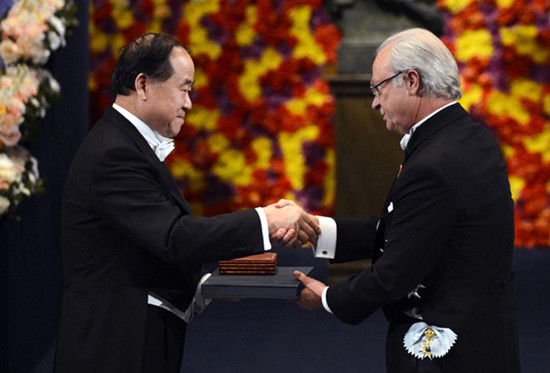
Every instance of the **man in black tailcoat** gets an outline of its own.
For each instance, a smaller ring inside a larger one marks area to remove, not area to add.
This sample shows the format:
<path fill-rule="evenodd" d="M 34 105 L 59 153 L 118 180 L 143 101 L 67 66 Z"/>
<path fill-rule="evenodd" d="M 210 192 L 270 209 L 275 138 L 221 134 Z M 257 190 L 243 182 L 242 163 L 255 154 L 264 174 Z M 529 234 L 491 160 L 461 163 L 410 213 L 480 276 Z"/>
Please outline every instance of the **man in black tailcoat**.
<path fill-rule="evenodd" d="M 381 216 L 370 216 L 360 219 L 333 219 L 319 216 L 322 232 L 317 247 L 317 256 L 340 262 L 370 258 L 373 264 L 362 272 L 328 286 L 300 273 L 295 275 L 307 285 L 298 304 L 309 309 L 323 307 L 345 323 L 358 324 L 381 306 L 389 322 L 386 350 L 387 372 L 392 373 L 402 372 L 507 373 L 519 372 L 518 339 L 512 280 L 512 264 L 514 233 L 513 206 L 505 163 L 495 137 L 481 124 L 474 122 L 457 101 L 461 97 L 460 82 L 456 63 L 450 52 L 438 38 L 427 30 L 411 29 L 392 36 L 380 46 L 374 63 L 371 87 L 374 95 L 373 108 L 380 111 L 388 129 L 404 135 L 401 145 L 405 152 L 405 159 L 386 200 Z"/>
<path fill-rule="evenodd" d="M 57 373 L 93 373 L 180 372 L 186 326 L 195 311 L 205 305 L 197 287 L 204 278 L 201 269 L 203 263 L 260 253 L 271 249 L 269 238 L 282 239 L 279 228 L 285 228 L 284 242 L 290 239 L 298 244 L 317 239 L 318 228 L 303 211 L 295 206 L 280 207 L 273 205 L 210 217 L 192 216 L 188 205 L 163 160 L 174 147 L 172 138 L 178 134 L 191 107 L 190 93 L 194 80 L 194 64 L 187 50 L 176 40 L 160 34 L 147 34 L 137 38 L 123 50 L 114 70 L 112 84 L 116 97 L 115 102 L 94 126 L 75 156 L 67 179 L 62 212 L 62 245 L 65 282 L 55 369 Z"/>

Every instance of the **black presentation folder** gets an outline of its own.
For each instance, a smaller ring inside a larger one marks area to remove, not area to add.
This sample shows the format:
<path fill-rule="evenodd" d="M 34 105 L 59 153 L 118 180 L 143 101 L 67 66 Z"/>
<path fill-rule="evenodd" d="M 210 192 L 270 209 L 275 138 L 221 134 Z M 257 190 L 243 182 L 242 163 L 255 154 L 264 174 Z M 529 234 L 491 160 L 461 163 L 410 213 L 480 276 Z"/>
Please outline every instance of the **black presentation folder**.
<path fill-rule="evenodd" d="M 300 295 L 301 291 L 303 287 L 302 283 L 295 279 L 293 273 L 297 270 L 308 275 L 314 267 L 278 267 L 275 275 L 220 275 L 218 269 L 202 284 L 202 292 L 203 296 L 213 298 L 282 298 L 297 299 Z"/>

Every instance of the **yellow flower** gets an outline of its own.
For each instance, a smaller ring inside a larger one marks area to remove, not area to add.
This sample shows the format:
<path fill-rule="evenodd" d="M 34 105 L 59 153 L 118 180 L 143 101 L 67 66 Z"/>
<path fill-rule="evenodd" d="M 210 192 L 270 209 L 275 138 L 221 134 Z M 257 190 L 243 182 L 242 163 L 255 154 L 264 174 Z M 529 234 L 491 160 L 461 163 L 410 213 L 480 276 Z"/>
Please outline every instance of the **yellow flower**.
<path fill-rule="evenodd" d="M 478 1 L 480 0 L 444 0 L 443 2 L 446 7 L 448 8 L 451 13 L 456 14 L 463 10 L 465 7 L 474 2 Z"/>
<path fill-rule="evenodd" d="M 550 95 L 548 94 L 546 94 L 543 98 L 543 107 L 544 113 L 550 116 Z"/>
<path fill-rule="evenodd" d="M 208 143 L 209 147 L 212 151 L 216 153 L 220 153 L 224 151 L 229 145 L 229 142 L 225 136 L 221 133 L 213 133 L 208 139 Z"/>
<path fill-rule="evenodd" d="M 187 117 L 188 122 L 193 124 L 196 128 L 200 129 L 204 129 L 212 132 L 215 128 L 220 115 L 219 111 L 215 110 L 210 110 L 201 106 L 197 106 L 188 112 Z"/>
<path fill-rule="evenodd" d="M 325 177 L 324 185 L 324 189 L 323 206 L 333 206 L 336 192 L 336 186 L 335 163 L 335 151 L 331 148 L 327 148 L 327 153 L 324 161 L 329 165 L 329 170 Z"/>
<path fill-rule="evenodd" d="M 521 195 L 521 192 L 526 184 L 524 179 L 511 175 L 513 176 L 509 176 L 509 178 L 511 193 L 513 200 L 517 202 Z"/>
<path fill-rule="evenodd" d="M 112 4 L 114 9 L 123 9 L 128 8 L 130 7 L 129 0 L 112 0 L 110 1 Z"/>
<path fill-rule="evenodd" d="M 514 2 L 514 0 L 496 0 L 496 3 L 499 8 L 506 8 L 512 6 Z"/>
<path fill-rule="evenodd" d="M 322 65 L 326 63 L 327 59 L 325 54 L 321 47 L 316 42 L 312 33 L 311 33 L 309 24 L 311 17 L 311 8 L 306 6 L 300 6 L 291 10 L 290 17 L 293 20 L 293 24 L 291 28 L 291 33 L 297 37 L 298 42 L 293 50 L 293 54 L 295 58 L 309 57 L 316 65 Z"/>
<path fill-rule="evenodd" d="M 294 133 L 279 133 L 279 141 L 285 162 L 285 168 L 293 189 L 300 190 L 304 188 L 304 176 L 307 171 L 304 158 L 302 154 L 303 145 L 304 141 L 310 141 L 317 138 L 319 131 L 319 127 L 313 125 L 309 125 Z"/>
<path fill-rule="evenodd" d="M 94 75 L 91 71 L 88 75 L 88 87 L 90 91 L 94 91 L 97 87 L 96 80 Z M 4 114 L 0 113 L 0 116 Z"/>
<path fill-rule="evenodd" d="M 542 85 L 531 80 L 523 78 L 512 81 L 510 87 L 510 91 L 512 95 L 518 98 L 525 98 L 537 102 L 539 101 L 542 93 Z"/>
<path fill-rule="evenodd" d="M 503 92 L 494 91 L 489 97 L 487 102 L 489 110 L 492 114 L 500 116 L 509 116 L 516 120 L 519 123 L 525 125 L 529 123 L 530 117 L 529 113 L 525 109 L 517 98 L 513 96 L 502 93 Z"/>
<path fill-rule="evenodd" d="M 463 96 L 459 101 L 461 104 L 465 109 L 465 110 L 470 111 L 471 106 L 481 102 L 482 98 L 482 92 L 483 94 L 482 88 L 478 85 L 473 85 L 469 88 L 471 89 L 466 90 L 463 92 Z"/>
<path fill-rule="evenodd" d="M 190 163 L 184 159 L 179 158 L 171 164 L 171 171 L 175 178 L 180 179 L 186 178 L 190 190 L 194 192 L 198 192 L 203 190 L 207 186 L 203 178 L 203 173 L 199 170 L 198 170 Z"/>
<path fill-rule="evenodd" d="M 266 137 L 258 137 L 253 140 L 251 144 L 252 149 L 253 149 L 257 156 L 257 160 L 255 164 L 255 168 L 263 168 L 267 169 L 270 165 L 270 160 L 272 157 L 272 141 Z"/>
<path fill-rule="evenodd" d="M 93 27 L 93 23 L 90 23 L 91 27 L 90 28 L 90 34 L 94 36 L 90 38 L 90 48 L 92 53 L 96 53 L 100 54 L 106 50 L 108 46 L 108 38 L 106 34 L 100 30 Z"/>
<path fill-rule="evenodd" d="M 216 43 L 212 43 L 209 38 L 207 32 L 203 27 L 196 23 L 195 27 L 191 27 L 189 38 L 190 47 L 195 55 L 202 53 L 206 54 L 208 56 L 213 60 L 217 60 L 220 55 L 222 50 L 220 45 Z"/>
<path fill-rule="evenodd" d="M 154 14 L 154 18 L 163 20 L 167 18 L 171 15 L 171 11 L 170 7 L 166 4 L 165 0 L 154 0 L 153 2 L 155 5 Z"/>
<path fill-rule="evenodd" d="M 550 162 L 550 122 L 547 122 L 544 130 L 540 133 L 532 137 L 525 140 L 524 142 L 526 149 L 533 153 L 540 153 L 544 162 Z"/>
<path fill-rule="evenodd" d="M 522 55 L 526 55 L 530 57 L 538 64 L 543 64 L 547 63 L 550 51 L 549 53 L 547 46 L 542 46 L 535 40 L 538 33 L 537 27 L 534 25 L 520 25 L 512 28 L 501 28 L 500 32 L 503 45 L 516 47 L 515 48 L 518 54 Z"/>
<path fill-rule="evenodd" d="M 484 29 L 477 30 L 472 30 L 466 31 L 456 39 L 456 59 L 465 63 L 474 57 L 489 58 L 493 56 L 493 49 L 491 36 L 488 30 Z"/>
<path fill-rule="evenodd" d="M 219 1 L 205 0 L 195 0 L 185 3 L 183 11 L 183 15 L 188 22 L 195 25 L 199 22 L 202 17 L 206 15 L 211 13 L 215 13 L 219 11 Z"/>
<path fill-rule="evenodd" d="M 240 90 L 245 98 L 249 100 L 253 100 L 261 96 L 261 89 L 258 83 L 258 76 L 246 72 L 247 68 L 246 67 L 247 63 L 245 63 L 245 72 L 239 78 L 239 84 Z"/>
<path fill-rule="evenodd" d="M 193 89 L 195 89 L 203 87 L 208 85 L 209 83 L 208 76 L 206 75 L 201 67 L 195 66 L 195 73 L 194 78 Z"/>
<path fill-rule="evenodd" d="M 236 149 L 230 149 L 220 154 L 217 162 L 212 168 L 212 172 L 223 181 L 232 183 L 238 186 L 246 186 L 250 185 L 252 179 L 251 175 L 252 173 L 252 169 L 246 165 L 246 160 L 244 154 L 240 151 Z"/>
<path fill-rule="evenodd" d="M 279 53 L 274 49 L 270 47 L 265 50 L 260 60 L 247 60 L 244 65 L 244 72 L 239 78 L 239 87 L 244 97 L 250 100 L 257 98 L 261 95 L 261 88 L 259 85 L 259 77 L 263 74 L 271 70 L 278 68 L 282 59 Z"/>
<path fill-rule="evenodd" d="M 325 94 L 313 88 L 309 88 L 303 98 L 294 98 L 288 101 L 285 105 L 291 113 L 297 114 L 301 114 L 305 113 L 308 105 L 322 106 L 329 97 Z"/>
<path fill-rule="evenodd" d="M 256 21 L 257 17 L 257 10 L 255 5 L 249 5 L 245 10 L 246 20 L 242 22 L 238 29 L 236 31 L 236 40 L 239 46 L 251 45 L 253 41 L 256 34 L 255 30 L 253 29 L 253 25 Z"/>
<path fill-rule="evenodd" d="M 126 45 L 126 42 L 123 35 L 119 33 L 116 34 L 111 36 L 110 45 L 111 43 L 111 48 L 113 55 L 118 56 L 122 47 Z"/>
<path fill-rule="evenodd" d="M 219 1 L 204 0 L 188 1 L 184 6 L 183 15 L 190 25 L 190 33 L 189 37 L 190 47 L 195 55 L 203 53 L 210 57 L 212 60 L 216 60 L 221 53 L 221 46 L 216 43 L 212 43 L 208 36 L 207 30 L 200 24 L 200 21 L 205 15 L 219 11 Z"/>
<path fill-rule="evenodd" d="M 501 143 L 503 144 L 500 144 L 501 150 L 503 154 L 504 159 L 506 160 L 510 157 L 512 156 L 515 151 L 515 149 L 511 146 L 505 143 Z"/>
<path fill-rule="evenodd" d="M 129 9 L 127 7 L 120 9 L 114 8 L 112 12 L 112 18 L 115 22 L 119 30 L 124 30 L 128 28 L 131 27 L 135 20 L 134 19 L 133 12 Z"/>
<path fill-rule="evenodd" d="M 162 31 L 162 20 L 156 19 L 152 19 L 147 28 L 147 32 L 157 33 L 161 33 Z"/>

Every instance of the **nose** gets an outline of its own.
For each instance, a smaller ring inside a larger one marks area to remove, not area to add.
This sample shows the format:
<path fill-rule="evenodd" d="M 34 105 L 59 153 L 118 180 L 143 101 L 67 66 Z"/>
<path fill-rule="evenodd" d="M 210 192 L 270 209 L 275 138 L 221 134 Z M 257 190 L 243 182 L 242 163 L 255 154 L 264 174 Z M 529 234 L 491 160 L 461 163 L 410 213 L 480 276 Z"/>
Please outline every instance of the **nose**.
<path fill-rule="evenodd" d="M 187 92 L 187 94 L 184 100 L 184 104 L 183 106 L 184 110 L 190 110 L 192 107 L 192 101 L 190 96 Z"/>
<path fill-rule="evenodd" d="M 375 95 L 371 105 L 372 109 L 377 110 L 379 110 L 380 106 L 380 102 L 379 97 L 378 95 Z"/>

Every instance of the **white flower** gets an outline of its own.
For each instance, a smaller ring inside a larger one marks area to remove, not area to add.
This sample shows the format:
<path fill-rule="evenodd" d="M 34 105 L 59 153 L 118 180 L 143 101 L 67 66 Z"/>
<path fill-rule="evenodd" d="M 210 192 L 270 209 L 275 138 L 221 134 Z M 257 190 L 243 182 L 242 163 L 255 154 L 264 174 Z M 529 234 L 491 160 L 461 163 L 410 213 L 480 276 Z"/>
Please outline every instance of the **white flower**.
<path fill-rule="evenodd" d="M 11 183 L 20 180 L 20 167 L 15 163 L 4 153 L 0 153 L 0 178 L 7 182 L 7 183 Z"/>
<path fill-rule="evenodd" d="M 65 46 L 65 36 L 66 28 L 63 20 L 54 14 L 65 7 L 65 1 L 23 0 L 16 0 L 13 6 L 8 13 L 6 18 L 1 22 L 0 29 L 4 40 L 0 44 L 0 55 L 6 63 L 13 63 L 19 60 L 30 59 L 36 64 L 45 64 L 50 56 L 52 50 L 56 50 L 61 46 Z"/>
<path fill-rule="evenodd" d="M 59 93 L 61 89 L 59 84 L 58 82 L 53 76 L 49 75 L 49 85 L 52 92 Z"/>
<path fill-rule="evenodd" d="M 56 50 L 60 47 L 64 47 L 66 45 L 66 41 L 64 36 L 65 34 L 65 26 L 62 20 L 56 16 L 52 16 L 48 22 L 52 29 L 48 34 L 48 38 L 49 46 L 52 50 Z"/>
<path fill-rule="evenodd" d="M 31 191 L 26 187 L 23 185 L 21 185 L 16 191 L 16 193 L 19 192 L 26 196 L 30 196 L 31 195 Z"/>
<path fill-rule="evenodd" d="M 1 196 L 0 197 L 0 215 L 4 214 L 7 210 L 11 204 L 9 200 L 8 199 Z"/>
<path fill-rule="evenodd" d="M 0 20 L 0 58 L 4 63 L 4 67 L 0 68 L 0 216 L 7 213 L 12 214 L 22 200 L 41 191 L 41 181 L 39 177 L 37 160 L 31 156 L 27 150 L 17 145 L 21 137 L 19 126 L 23 123 L 30 124 L 36 119 L 45 117 L 47 109 L 60 92 L 59 84 L 48 71 L 39 66 L 47 62 L 52 52 L 66 45 L 66 30 L 77 23 L 72 18 L 75 7 L 73 0 L 14 0 L 13 5 L 3 20 Z"/>

